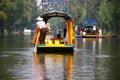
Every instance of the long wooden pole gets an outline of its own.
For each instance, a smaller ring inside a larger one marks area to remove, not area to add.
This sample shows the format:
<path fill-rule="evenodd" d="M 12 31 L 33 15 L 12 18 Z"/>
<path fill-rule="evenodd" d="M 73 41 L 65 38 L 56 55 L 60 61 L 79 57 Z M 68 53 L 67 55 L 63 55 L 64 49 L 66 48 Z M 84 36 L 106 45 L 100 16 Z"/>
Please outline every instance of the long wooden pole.
<path fill-rule="evenodd" d="M 37 31 L 37 38 L 35 43 L 34 52 L 38 51 L 37 50 L 37 46 L 40 34 L 40 30 L 38 33 Z"/>
<path fill-rule="evenodd" d="M 37 44 L 39 39 L 40 33 L 41 32 L 38 32 L 36 41 L 34 49 L 34 52 L 38 51 L 37 50 Z"/>

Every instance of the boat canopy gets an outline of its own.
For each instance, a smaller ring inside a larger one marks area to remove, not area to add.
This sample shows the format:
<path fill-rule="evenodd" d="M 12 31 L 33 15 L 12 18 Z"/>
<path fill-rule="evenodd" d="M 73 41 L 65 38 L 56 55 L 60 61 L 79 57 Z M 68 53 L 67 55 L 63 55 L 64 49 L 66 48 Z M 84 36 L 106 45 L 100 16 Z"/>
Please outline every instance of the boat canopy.
<path fill-rule="evenodd" d="M 46 23 L 47 23 L 47 22 L 50 18 L 57 17 L 61 17 L 65 19 L 66 27 L 68 39 L 68 43 L 67 41 L 68 44 L 73 44 L 75 38 L 73 28 L 73 23 L 71 15 L 65 12 L 57 11 L 51 11 L 53 12 L 48 12 L 41 15 L 41 16 Z"/>
<path fill-rule="evenodd" d="M 71 20 L 72 19 L 70 14 L 63 12 L 57 11 L 53 11 L 51 12 L 45 13 L 42 15 L 41 16 L 45 22 L 49 21 L 47 20 L 53 17 L 61 17 L 65 19 L 66 20 Z"/>
<path fill-rule="evenodd" d="M 82 28 L 87 27 L 94 26 L 95 25 L 96 26 L 97 25 L 97 21 L 94 19 L 84 19 L 82 22 Z"/>

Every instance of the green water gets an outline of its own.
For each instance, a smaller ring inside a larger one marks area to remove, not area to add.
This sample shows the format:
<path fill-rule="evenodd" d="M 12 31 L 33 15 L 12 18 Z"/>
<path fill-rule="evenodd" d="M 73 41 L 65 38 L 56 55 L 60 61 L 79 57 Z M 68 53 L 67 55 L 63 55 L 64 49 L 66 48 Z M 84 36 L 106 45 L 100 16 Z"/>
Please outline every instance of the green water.
<path fill-rule="evenodd" d="M 96 38 L 92 39 L 84 39 L 80 38 L 76 40 L 75 49 L 74 48 L 74 53 L 43 53 L 37 54 L 33 53 L 34 48 L 35 47 L 31 44 L 33 36 L 31 35 L 25 35 L 27 36 L 21 35 L 12 35 L 10 36 L 0 36 L 0 80 L 120 80 L 120 63 L 119 65 L 120 57 L 120 39 L 116 37 L 115 38 L 111 38 L 97 39 Z"/>

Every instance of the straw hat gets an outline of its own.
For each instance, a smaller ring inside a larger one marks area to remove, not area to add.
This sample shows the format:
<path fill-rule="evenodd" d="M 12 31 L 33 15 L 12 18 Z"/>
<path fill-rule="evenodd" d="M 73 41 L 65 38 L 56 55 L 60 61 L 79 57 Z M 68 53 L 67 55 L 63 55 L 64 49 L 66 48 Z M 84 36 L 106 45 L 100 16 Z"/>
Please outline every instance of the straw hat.
<path fill-rule="evenodd" d="M 38 17 L 36 20 L 42 21 L 44 19 L 42 17 Z"/>

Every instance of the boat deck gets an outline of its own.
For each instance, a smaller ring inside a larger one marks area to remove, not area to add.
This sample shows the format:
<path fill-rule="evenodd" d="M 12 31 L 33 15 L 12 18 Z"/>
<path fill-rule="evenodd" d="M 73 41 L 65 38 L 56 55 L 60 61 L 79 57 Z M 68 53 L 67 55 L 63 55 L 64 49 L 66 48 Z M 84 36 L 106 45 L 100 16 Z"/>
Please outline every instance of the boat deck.
<path fill-rule="evenodd" d="M 98 37 L 100 36 L 94 35 L 84 35 L 86 36 L 80 35 L 76 35 L 76 38 L 104 38 L 104 36 Z"/>

